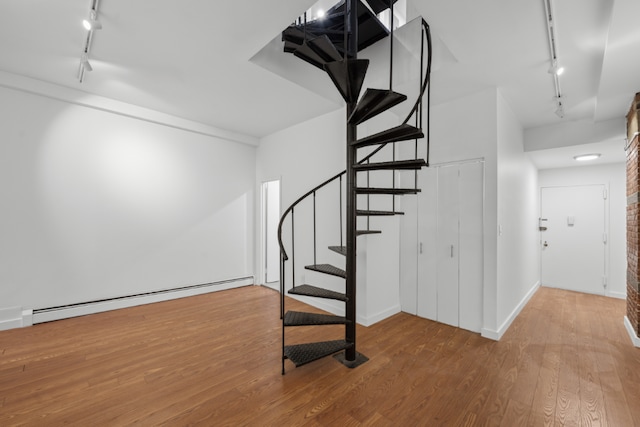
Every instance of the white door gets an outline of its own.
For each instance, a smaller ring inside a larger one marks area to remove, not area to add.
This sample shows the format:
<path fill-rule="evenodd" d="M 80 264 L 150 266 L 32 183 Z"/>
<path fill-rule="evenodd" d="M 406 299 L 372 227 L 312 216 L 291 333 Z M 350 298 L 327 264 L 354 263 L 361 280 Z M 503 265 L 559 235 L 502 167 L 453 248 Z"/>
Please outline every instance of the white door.
<path fill-rule="evenodd" d="M 484 251 L 483 246 L 484 242 L 483 238 L 484 220 L 483 216 L 484 196 L 484 186 L 483 182 L 484 170 L 484 163 L 477 162 L 462 164 L 459 169 L 459 295 L 459 327 L 476 332 L 481 332 L 483 316 Z"/>
<path fill-rule="evenodd" d="M 263 195 L 263 217 L 264 255 L 265 283 L 279 282 L 280 268 L 280 255 L 279 244 L 277 238 L 277 230 L 280 218 L 280 181 L 277 180 L 263 183 L 263 187 L 262 191 Z"/>
<path fill-rule="evenodd" d="M 459 182 L 458 177 L 459 171 L 458 167 L 439 167 L 438 177 L 437 220 L 436 249 L 436 264 L 437 321 L 454 326 L 459 326 L 459 283 L 458 279 L 459 267 Z"/>
<path fill-rule="evenodd" d="M 605 199 L 606 195 L 604 185 L 584 185 L 586 186 L 546 187 L 541 189 L 541 285 L 582 292 L 604 295 L 606 280 L 606 252 Z"/>
<path fill-rule="evenodd" d="M 412 271 L 401 273 L 401 301 L 403 311 L 414 313 L 419 316 L 478 332 L 482 328 L 483 282 L 483 207 L 484 189 L 483 185 L 484 165 L 481 161 L 431 167 L 420 171 L 418 187 L 422 190 L 417 199 L 417 219 L 407 208 L 403 221 L 402 239 L 411 242 L 403 247 L 408 256 L 402 256 L 403 269 L 418 269 L 415 276 Z M 418 254 L 414 265 L 411 251 L 416 245 Z"/>

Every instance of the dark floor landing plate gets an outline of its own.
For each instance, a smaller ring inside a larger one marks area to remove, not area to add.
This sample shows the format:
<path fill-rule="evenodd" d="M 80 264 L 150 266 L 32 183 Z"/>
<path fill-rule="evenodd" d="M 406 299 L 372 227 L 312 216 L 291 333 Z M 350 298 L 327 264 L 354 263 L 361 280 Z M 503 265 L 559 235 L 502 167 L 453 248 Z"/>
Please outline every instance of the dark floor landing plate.
<path fill-rule="evenodd" d="M 369 360 L 366 356 L 356 351 L 356 356 L 355 360 L 351 361 L 346 360 L 345 356 L 345 352 L 341 352 L 332 356 L 341 363 L 350 368 L 355 368 L 363 364 Z"/>

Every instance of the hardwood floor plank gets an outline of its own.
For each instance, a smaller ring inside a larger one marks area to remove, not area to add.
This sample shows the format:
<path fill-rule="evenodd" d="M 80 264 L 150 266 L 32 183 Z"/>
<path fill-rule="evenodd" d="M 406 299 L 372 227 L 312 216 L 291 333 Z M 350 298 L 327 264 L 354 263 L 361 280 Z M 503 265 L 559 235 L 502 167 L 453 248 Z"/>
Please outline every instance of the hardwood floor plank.
<path fill-rule="evenodd" d="M 298 368 L 286 361 L 287 375 L 281 376 L 279 297 L 277 293 L 262 287 L 247 287 L 0 332 L 0 425 L 172 425 L 295 425 L 328 426 L 342 425 L 515 426 L 587 425 L 640 426 L 640 350 L 632 346 L 622 323 L 625 301 L 541 287 L 498 343 L 476 334 L 402 313 L 367 328 L 358 325 L 358 349 L 371 359 L 357 369 L 349 369 L 329 357 Z M 342 327 L 289 328 L 287 339 L 293 342 L 340 338 Z M 321 312 L 298 301 L 286 299 L 291 310 Z"/>

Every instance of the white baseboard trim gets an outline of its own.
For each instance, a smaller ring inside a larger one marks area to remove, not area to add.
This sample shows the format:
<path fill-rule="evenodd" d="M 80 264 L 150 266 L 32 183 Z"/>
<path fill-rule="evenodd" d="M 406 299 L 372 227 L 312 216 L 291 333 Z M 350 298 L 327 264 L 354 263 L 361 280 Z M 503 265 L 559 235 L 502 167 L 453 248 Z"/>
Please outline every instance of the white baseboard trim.
<path fill-rule="evenodd" d="M 483 327 L 481 331 L 481 336 L 492 340 L 499 341 L 515 319 L 526 305 L 534 294 L 541 286 L 539 281 L 534 284 L 534 285 L 524 297 L 498 329 L 497 331 L 488 329 Z"/>
<path fill-rule="evenodd" d="M 211 283 L 161 291 L 144 294 L 128 296 L 114 299 L 83 303 L 60 307 L 56 307 L 33 310 L 32 324 L 47 322 L 108 311 L 175 299 L 235 288 L 249 285 L 253 285 L 254 277 L 243 277 L 245 278 L 232 279 Z"/>
<path fill-rule="evenodd" d="M 23 323 L 21 318 L 16 318 L 14 319 L 0 320 L 0 331 L 1 331 L 23 327 Z"/>
<path fill-rule="evenodd" d="M 22 308 L 20 307 L 5 307 L 0 309 L 0 330 L 7 330 L 22 327 L 23 323 Z"/>
<path fill-rule="evenodd" d="M 611 291 L 613 292 L 609 292 L 607 296 L 614 298 L 621 299 L 626 299 L 627 296 L 626 293 L 620 292 L 615 292 Z"/>
<path fill-rule="evenodd" d="M 367 327 L 371 326 L 374 324 L 394 315 L 401 312 L 401 308 L 399 304 L 397 305 L 381 311 L 375 314 L 364 317 L 365 316 L 357 316 L 357 323 Z"/>
<path fill-rule="evenodd" d="M 625 327 L 634 346 L 640 348 L 640 337 L 637 336 L 635 331 L 632 325 L 627 316 L 625 316 L 624 319 L 624 323 Z"/>

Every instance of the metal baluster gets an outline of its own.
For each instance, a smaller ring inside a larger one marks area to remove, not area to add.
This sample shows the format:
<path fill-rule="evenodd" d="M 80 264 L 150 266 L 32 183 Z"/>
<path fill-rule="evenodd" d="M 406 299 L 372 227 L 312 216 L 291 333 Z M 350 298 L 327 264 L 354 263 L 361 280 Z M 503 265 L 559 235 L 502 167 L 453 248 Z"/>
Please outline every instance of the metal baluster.
<path fill-rule="evenodd" d="M 370 186 L 370 172 L 368 169 L 366 173 L 366 178 L 367 188 L 371 187 Z M 367 201 L 366 206 L 367 204 L 367 210 L 370 210 L 370 194 L 367 194 Z M 367 226 L 367 230 L 370 230 L 370 217 L 368 214 L 366 217 Z M 367 164 L 370 164 L 370 159 L 367 159 Z"/>
<path fill-rule="evenodd" d="M 339 195 L 340 213 L 339 211 L 340 217 L 340 245 L 342 248 L 343 244 L 343 216 L 342 195 L 342 176 L 340 176 L 339 181 Z"/>
<path fill-rule="evenodd" d="M 316 227 L 316 193 L 314 190 L 313 195 L 313 241 L 314 246 L 313 250 L 314 256 L 314 265 L 317 265 L 316 253 L 317 251 Z"/>
<path fill-rule="evenodd" d="M 392 174 L 392 186 L 395 190 L 396 186 L 396 171 L 397 170 L 393 169 L 391 170 Z M 392 147 L 392 159 L 395 163 L 396 159 L 396 142 L 393 142 Z M 396 210 L 396 196 L 392 194 L 392 211 L 395 212 Z"/>
<path fill-rule="evenodd" d="M 292 254 L 291 258 L 292 262 L 292 286 L 294 289 L 296 285 L 295 274 L 295 238 L 294 217 L 294 210 L 292 207 L 291 212 L 292 236 Z"/>
<path fill-rule="evenodd" d="M 391 14 L 390 21 L 390 66 L 389 81 L 390 79 L 389 86 L 389 90 L 391 91 L 393 87 L 393 48 L 394 16 L 393 1 L 395 0 L 390 0 L 390 10 Z"/>

